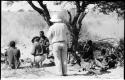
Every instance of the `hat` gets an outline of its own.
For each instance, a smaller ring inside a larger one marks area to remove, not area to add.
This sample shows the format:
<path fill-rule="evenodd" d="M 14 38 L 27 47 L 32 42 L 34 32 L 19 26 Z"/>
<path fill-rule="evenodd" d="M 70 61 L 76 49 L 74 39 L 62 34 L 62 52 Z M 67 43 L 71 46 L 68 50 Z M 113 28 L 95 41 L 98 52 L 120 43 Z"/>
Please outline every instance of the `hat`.
<path fill-rule="evenodd" d="M 63 20 L 61 19 L 60 19 L 59 15 L 55 14 L 57 15 L 53 15 L 50 20 L 52 22 L 61 22 Z"/>
<path fill-rule="evenodd" d="M 36 36 L 34 37 L 33 38 L 31 41 L 33 44 L 35 39 L 36 40 L 39 41 L 40 39 L 40 37 L 38 36 Z"/>

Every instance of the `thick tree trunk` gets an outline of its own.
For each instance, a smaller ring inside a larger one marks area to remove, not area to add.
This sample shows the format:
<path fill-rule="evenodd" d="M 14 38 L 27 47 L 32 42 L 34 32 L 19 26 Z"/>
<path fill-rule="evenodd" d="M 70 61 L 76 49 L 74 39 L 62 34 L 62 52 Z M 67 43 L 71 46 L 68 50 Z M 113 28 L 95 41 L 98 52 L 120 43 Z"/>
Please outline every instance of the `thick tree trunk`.
<path fill-rule="evenodd" d="M 73 28 L 73 31 L 72 32 L 73 32 L 71 36 L 72 36 L 72 43 L 74 44 L 72 46 L 73 47 L 73 53 L 72 54 L 73 54 L 75 60 L 77 60 L 77 54 L 76 54 L 76 51 L 78 50 L 78 39 L 79 39 L 79 32 L 76 30 L 77 28 L 76 28 L 77 26 L 76 25 L 73 25 L 74 28 Z M 72 25 L 71 25 L 72 26 Z"/>
<path fill-rule="evenodd" d="M 71 23 L 71 26 L 72 26 L 72 30 L 70 30 L 70 31 L 72 35 L 71 36 L 72 36 L 72 43 L 73 43 L 73 46 L 74 48 L 73 51 L 74 53 L 73 53 L 74 58 L 77 60 L 77 54 L 76 54 L 76 51 L 78 51 L 78 45 L 80 45 L 78 44 L 78 41 L 80 37 L 79 36 L 80 36 L 80 31 L 81 31 L 82 21 L 86 14 L 86 13 L 82 12 L 78 16 L 80 16 L 77 19 L 75 23 Z M 76 19 L 76 18 L 75 19 Z M 69 29 L 70 29 L 70 28 Z"/>
<path fill-rule="evenodd" d="M 73 37 L 73 41 L 72 41 L 74 46 L 74 50 L 77 51 L 78 41 L 79 38 L 77 37 L 80 35 L 76 35 Z"/>

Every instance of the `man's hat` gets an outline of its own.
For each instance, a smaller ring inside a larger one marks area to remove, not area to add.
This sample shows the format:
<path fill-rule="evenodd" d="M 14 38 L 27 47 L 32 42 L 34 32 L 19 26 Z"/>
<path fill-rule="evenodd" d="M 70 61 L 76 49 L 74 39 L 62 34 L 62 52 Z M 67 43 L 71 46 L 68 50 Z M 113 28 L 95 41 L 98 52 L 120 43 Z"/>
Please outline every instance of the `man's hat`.
<path fill-rule="evenodd" d="M 61 22 L 62 20 L 58 14 L 56 14 L 52 16 L 50 20 L 52 22 Z"/>

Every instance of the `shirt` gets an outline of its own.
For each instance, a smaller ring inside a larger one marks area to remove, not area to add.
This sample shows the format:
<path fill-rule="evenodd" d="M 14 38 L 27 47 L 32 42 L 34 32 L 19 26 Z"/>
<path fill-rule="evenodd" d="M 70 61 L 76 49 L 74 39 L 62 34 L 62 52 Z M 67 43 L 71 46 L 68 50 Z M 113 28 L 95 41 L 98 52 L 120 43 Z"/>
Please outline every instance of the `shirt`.
<path fill-rule="evenodd" d="M 40 41 L 39 42 L 44 46 L 48 46 L 47 42 L 49 42 L 47 38 L 44 36 L 45 37 L 40 37 Z"/>
<path fill-rule="evenodd" d="M 91 46 L 90 45 L 88 49 L 86 53 L 85 51 L 85 54 L 83 56 L 84 59 L 90 58 L 88 59 L 93 59 L 93 47 Z"/>
<path fill-rule="evenodd" d="M 48 38 L 50 43 L 51 44 L 56 43 L 54 42 L 65 41 L 67 44 L 68 40 L 68 29 L 66 25 L 67 24 L 61 23 L 54 23 L 49 29 L 47 35 Z"/>
<path fill-rule="evenodd" d="M 40 55 L 38 54 L 43 54 L 43 49 L 40 44 L 39 42 L 35 42 L 33 46 L 33 48 L 31 54 L 35 56 Z"/>
<path fill-rule="evenodd" d="M 39 41 L 41 46 L 43 49 L 43 53 L 45 53 L 49 50 L 47 50 L 49 45 L 49 40 L 44 36 L 45 37 L 40 37 L 40 41 Z"/>

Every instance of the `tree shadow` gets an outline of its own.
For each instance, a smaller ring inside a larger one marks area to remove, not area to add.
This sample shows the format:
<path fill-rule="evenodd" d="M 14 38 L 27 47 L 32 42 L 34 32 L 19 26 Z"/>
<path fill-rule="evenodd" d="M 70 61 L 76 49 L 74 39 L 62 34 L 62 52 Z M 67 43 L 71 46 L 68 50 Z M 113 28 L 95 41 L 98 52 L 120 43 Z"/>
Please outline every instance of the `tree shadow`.
<path fill-rule="evenodd" d="M 48 63 L 44 64 L 43 63 L 42 67 L 50 67 L 55 66 L 55 63 L 49 63 L 47 64 Z"/>
<path fill-rule="evenodd" d="M 71 76 L 90 76 L 99 75 L 108 74 L 112 72 L 110 71 L 103 71 L 99 72 L 89 72 L 82 74 L 76 74 L 78 73 L 74 74 L 68 75 Z"/>
<path fill-rule="evenodd" d="M 32 65 L 25 66 L 21 66 L 17 69 L 21 69 L 32 68 L 42 68 L 47 67 L 51 67 L 55 66 L 55 63 L 53 62 L 49 63 L 45 63 L 40 67 L 39 67 Z"/>
<path fill-rule="evenodd" d="M 30 68 L 34 68 L 31 66 L 21 66 L 17 69 L 23 69 Z"/>

